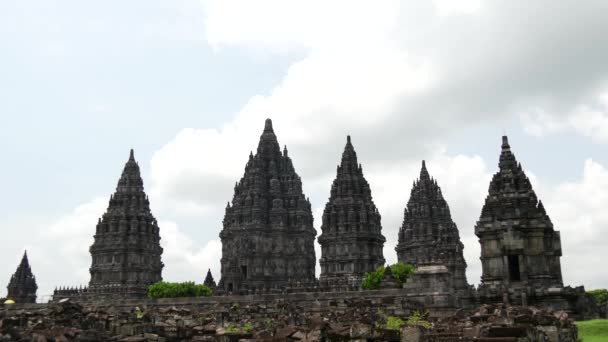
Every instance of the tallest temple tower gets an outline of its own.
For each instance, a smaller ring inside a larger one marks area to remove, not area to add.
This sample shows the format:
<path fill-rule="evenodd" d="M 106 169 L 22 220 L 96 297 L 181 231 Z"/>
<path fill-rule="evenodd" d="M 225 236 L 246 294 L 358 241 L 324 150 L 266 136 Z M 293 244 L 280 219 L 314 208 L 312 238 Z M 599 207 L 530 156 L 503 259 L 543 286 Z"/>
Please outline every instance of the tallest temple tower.
<path fill-rule="evenodd" d="M 292 282 L 300 282 L 307 283 L 315 280 L 315 259 L 314 242 L 316 231 L 313 227 L 313 218 L 310 203 L 303 193 L 301 180 L 295 170 L 286 148 L 281 151 L 270 119 L 267 119 L 255 155 L 250 154 L 243 177 L 235 186 L 232 204 L 228 203 L 220 236 L 222 243 L 221 276 L 219 287 L 228 292 L 283 287 Z"/>

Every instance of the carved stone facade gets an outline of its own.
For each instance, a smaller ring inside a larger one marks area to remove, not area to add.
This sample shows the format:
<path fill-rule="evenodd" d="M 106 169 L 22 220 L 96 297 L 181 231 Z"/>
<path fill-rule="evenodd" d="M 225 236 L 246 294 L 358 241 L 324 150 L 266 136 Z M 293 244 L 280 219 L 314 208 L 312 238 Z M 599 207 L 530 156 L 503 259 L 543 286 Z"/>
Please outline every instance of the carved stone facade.
<path fill-rule="evenodd" d="M 416 267 L 436 265 L 437 266 L 444 266 L 448 275 L 449 287 L 456 290 L 469 288 L 466 278 L 466 262 L 463 255 L 464 246 L 460 240 L 458 228 L 451 218 L 450 210 L 435 179 L 431 178 L 423 160 L 419 179 L 414 182 L 408 203 L 404 211 L 404 220 L 399 232 L 398 244 L 396 250 L 399 261 Z M 442 269 L 436 267 L 432 270 Z"/>
<path fill-rule="evenodd" d="M 506 135 L 502 140 L 502 149 L 499 162 L 499 170 L 492 178 L 480 218 L 475 227 L 475 232 L 481 244 L 482 277 L 479 289 L 482 296 L 518 289 L 525 295 L 534 295 L 535 289 L 559 288 L 563 287 L 560 262 L 561 252 L 560 233 L 554 230 L 553 225 L 541 201 L 538 200 L 530 182 L 511 151 Z"/>
<path fill-rule="evenodd" d="M 220 236 L 222 243 L 221 278 L 218 287 L 227 292 L 253 290 L 263 288 L 277 288 L 284 287 L 293 282 L 306 283 L 315 281 L 315 259 L 314 243 L 316 232 L 313 226 L 313 219 L 310 202 L 303 193 L 301 180 L 295 170 L 286 148 L 282 153 L 273 129 L 271 120 L 267 119 L 259 143 L 256 154 L 251 153 L 247 162 L 244 175 L 235 186 L 232 204 L 228 203 Z"/>
<path fill-rule="evenodd" d="M 329 283 L 341 280 L 357 282 L 364 274 L 384 265 L 383 246 L 386 240 L 381 231 L 381 217 L 373 201 L 370 186 L 364 177 L 349 135 L 342 157 L 341 163 L 337 168 L 337 175 L 332 185 L 329 200 L 325 207 L 322 219 L 321 234 L 318 239 L 322 250 L 322 255 L 320 261 L 321 270 L 320 281 Z"/>
<path fill-rule="evenodd" d="M 158 224 L 151 212 L 148 198 L 145 193 L 139 167 L 131 150 L 129 158 L 125 166 L 117 186 L 116 191 L 110 198 L 107 212 L 99 219 L 94 237 L 94 242 L 90 249 L 92 260 L 92 265 L 90 269 L 91 277 L 88 291 L 94 293 L 116 293 L 126 294 L 128 296 L 142 296 L 146 294 L 149 285 L 162 280 L 161 272 L 164 265 L 161 260 L 162 249 L 159 242 L 160 238 Z"/>
<path fill-rule="evenodd" d="M 27 252 L 25 252 L 19 265 L 15 273 L 13 274 L 7 287 L 8 294 L 6 299 L 11 299 L 17 303 L 35 303 L 37 296 L 37 288 L 36 280 L 32 272 L 27 255 Z"/>

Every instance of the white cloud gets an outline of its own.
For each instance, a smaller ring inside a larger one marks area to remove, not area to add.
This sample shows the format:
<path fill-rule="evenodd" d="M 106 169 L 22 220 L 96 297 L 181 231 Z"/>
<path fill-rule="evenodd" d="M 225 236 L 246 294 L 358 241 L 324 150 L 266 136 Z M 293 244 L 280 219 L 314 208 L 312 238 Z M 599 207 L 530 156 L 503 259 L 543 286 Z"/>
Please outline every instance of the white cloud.
<path fill-rule="evenodd" d="M 562 270 L 565 284 L 579 285 L 583 284 L 588 288 L 605 288 L 608 281 L 608 276 L 603 272 L 598 271 L 598 265 L 608 258 L 608 252 L 605 247 L 608 242 L 608 238 L 604 233 L 608 227 L 608 212 L 604 206 L 608 201 L 608 171 L 606 167 L 590 159 L 586 159 L 584 166 L 581 179 L 574 182 L 564 182 L 547 191 L 545 198 L 541 198 L 554 224 L 555 228 L 561 232 L 563 254 L 562 261 Z"/>
<path fill-rule="evenodd" d="M 526 132 L 535 136 L 543 136 L 570 131 L 573 131 L 590 138 L 595 142 L 604 143 L 608 143 L 608 93 L 603 93 L 588 104 L 584 104 L 578 105 L 565 115 L 550 113 L 542 108 L 534 108 L 520 113 L 520 119 Z"/>

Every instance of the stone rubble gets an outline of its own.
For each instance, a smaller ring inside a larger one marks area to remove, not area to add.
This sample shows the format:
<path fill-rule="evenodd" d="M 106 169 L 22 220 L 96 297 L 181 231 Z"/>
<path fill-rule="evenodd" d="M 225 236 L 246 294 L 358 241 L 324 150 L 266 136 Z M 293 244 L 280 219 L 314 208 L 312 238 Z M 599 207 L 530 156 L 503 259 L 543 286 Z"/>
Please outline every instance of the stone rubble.
<path fill-rule="evenodd" d="M 130 310 L 85 306 L 66 300 L 30 310 L 17 307 L 0 307 L 0 341 L 66 341 L 154 341 L 161 342 L 184 341 L 219 341 L 224 342 L 243 341 L 360 341 L 447 342 L 451 341 L 504 342 L 576 342 L 578 330 L 566 313 L 530 307 L 495 305 L 484 305 L 473 311 L 460 310 L 456 315 L 447 318 L 432 320 L 427 329 L 421 324 L 402 324 L 400 330 L 383 329 L 376 323 L 385 321 L 385 315 L 379 307 L 355 300 L 347 305 L 337 306 L 332 311 L 322 312 L 304 310 L 296 305 L 286 302 L 269 305 L 256 304 L 252 305 L 219 304 L 211 310 L 199 311 L 182 307 L 153 307 L 143 310 L 136 306 Z M 408 312 L 401 319 L 407 321 Z"/>

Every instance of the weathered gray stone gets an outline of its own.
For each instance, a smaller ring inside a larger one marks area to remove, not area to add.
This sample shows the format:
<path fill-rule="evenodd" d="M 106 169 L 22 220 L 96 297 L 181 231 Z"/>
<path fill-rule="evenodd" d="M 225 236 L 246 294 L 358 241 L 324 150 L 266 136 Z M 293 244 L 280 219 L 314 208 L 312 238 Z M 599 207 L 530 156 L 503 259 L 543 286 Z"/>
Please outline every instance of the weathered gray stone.
<path fill-rule="evenodd" d="M 19 265 L 15 273 L 11 277 L 10 281 L 7 287 L 8 294 L 6 299 L 11 299 L 17 303 L 35 303 L 37 296 L 36 297 L 37 287 L 36 280 L 32 272 L 27 255 L 27 252 L 25 252 Z"/>
<path fill-rule="evenodd" d="M 338 281 L 344 281 L 343 285 L 352 284 L 358 286 L 364 273 L 373 271 L 377 268 L 384 265 L 383 246 L 386 239 L 382 234 L 381 219 L 379 212 L 373 201 L 370 187 L 363 174 L 362 168 L 358 161 L 349 135 L 347 141 L 340 164 L 337 169 L 337 174 L 331 188 L 330 198 L 324 209 L 321 228 L 322 232 L 318 239 L 322 252 L 320 263 L 321 269 L 320 282 L 334 287 Z"/>
<path fill-rule="evenodd" d="M 251 153 L 245 168 L 245 175 L 235 186 L 232 204 L 228 203 L 220 236 L 222 243 L 221 278 L 218 287 L 226 292 L 247 291 L 265 292 L 272 288 L 286 287 L 291 283 L 314 283 L 316 261 L 314 247 L 315 232 L 310 202 L 303 193 L 301 180 L 295 170 L 286 148 L 282 152 L 272 127 L 271 119 L 267 119 L 263 133 L 260 138 L 256 154 Z"/>
<path fill-rule="evenodd" d="M 458 229 L 451 217 L 449 206 L 445 200 L 436 180 L 431 178 L 423 160 L 419 178 L 414 182 L 408 203 L 404 211 L 404 217 L 402 225 L 399 231 L 399 241 L 396 250 L 398 257 L 398 261 L 412 265 L 419 269 L 426 266 L 433 267 L 447 267 L 448 278 L 441 280 L 442 284 L 436 285 L 451 290 L 467 290 L 469 286 L 466 279 L 466 264 L 463 254 L 463 245 L 460 239 Z M 432 274 L 433 270 L 429 267 L 424 273 Z M 445 273 L 442 268 L 434 273 Z M 434 286 L 437 284 L 428 284 L 424 286 Z"/>

